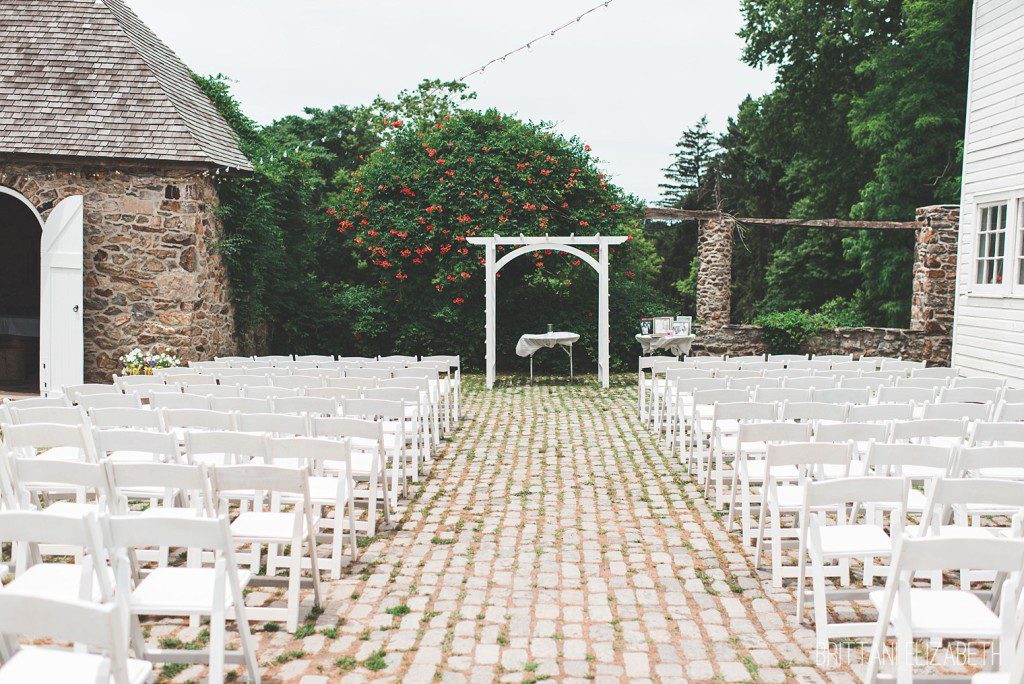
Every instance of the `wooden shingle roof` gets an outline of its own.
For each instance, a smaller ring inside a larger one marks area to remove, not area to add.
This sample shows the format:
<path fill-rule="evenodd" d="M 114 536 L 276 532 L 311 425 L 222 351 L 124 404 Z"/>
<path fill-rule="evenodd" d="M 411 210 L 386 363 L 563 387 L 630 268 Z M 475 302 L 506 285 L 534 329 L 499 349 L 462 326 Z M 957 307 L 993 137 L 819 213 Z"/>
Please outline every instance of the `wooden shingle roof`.
<path fill-rule="evenodd" d="M 230 127 L 192 78 L 186 65 L 120 0 L 0 0 L 0 153 L 185 162 L 252 169 Z"/>

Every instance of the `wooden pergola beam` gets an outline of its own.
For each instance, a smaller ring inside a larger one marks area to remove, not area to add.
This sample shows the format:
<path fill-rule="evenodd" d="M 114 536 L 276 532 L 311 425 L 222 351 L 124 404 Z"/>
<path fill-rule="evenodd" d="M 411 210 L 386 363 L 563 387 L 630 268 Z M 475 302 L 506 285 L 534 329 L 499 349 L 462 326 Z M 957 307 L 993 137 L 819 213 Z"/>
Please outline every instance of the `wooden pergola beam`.
<path fill-rule="evenodd" d="M 821 228 L 863 230 L 914 230 L 919 226 L 914 222 L 870 221 L 861 221 L 837 219 L 801 219 L 779 218 L 748 218 L 738 217 L 734 219 L 737 223 L 745 225 L 786 228 Z M 724 212 L 700 210 L 690 210 L 648 207 L 646 213 L 646 220 L 684 221 L 693 220 L 713 220 L 723 218 Z"/>

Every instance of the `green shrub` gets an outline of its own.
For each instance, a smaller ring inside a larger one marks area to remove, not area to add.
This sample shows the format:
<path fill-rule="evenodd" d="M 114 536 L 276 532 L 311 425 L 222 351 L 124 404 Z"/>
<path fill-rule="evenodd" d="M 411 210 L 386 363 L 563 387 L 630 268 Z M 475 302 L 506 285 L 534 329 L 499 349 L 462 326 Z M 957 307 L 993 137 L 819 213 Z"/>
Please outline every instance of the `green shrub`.
<path fill-rule="evenodd" d="M 855 298 L 849 301 L 842 298 L 836 298 L 825 303 L 817 313 L 811 313 L 805 310 L 795 309 L 765 313 L 755 318 L 753 324 L 761 327 L 764 343 L 769 353 L 782 354 L 801 353 L 807 340 L 817 334 L 830 329 L 842 327 L 858 327 L 864 324 L 859 303 Z"/>

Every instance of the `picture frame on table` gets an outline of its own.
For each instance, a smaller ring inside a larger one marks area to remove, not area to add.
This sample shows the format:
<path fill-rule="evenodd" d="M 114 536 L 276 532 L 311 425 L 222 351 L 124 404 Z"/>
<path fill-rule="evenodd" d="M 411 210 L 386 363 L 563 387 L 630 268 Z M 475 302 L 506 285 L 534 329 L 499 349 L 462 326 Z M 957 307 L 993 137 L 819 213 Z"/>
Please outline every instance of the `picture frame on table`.
<path fill-rule="evenodd" d="M 673 330 L 672 326 L 673 322 L 673 317 L 669 316 L 661 316 L 653 318 L 652 334 L 657 335 L 667 335 L 671 334 Z"/>
<path fill-rule="evenodd" d="M 672 324 L 672 334 L 678 336 L 690 336 L 692 333 L 692 317 L 688 316 L 677 316 Z"/>
<path fill-rule="evenodd" d="M 653 327 L 653 318 L 649 317 L 641 317 L 640 320 L 640 335 L 648 335 L 652 333 Z"/>

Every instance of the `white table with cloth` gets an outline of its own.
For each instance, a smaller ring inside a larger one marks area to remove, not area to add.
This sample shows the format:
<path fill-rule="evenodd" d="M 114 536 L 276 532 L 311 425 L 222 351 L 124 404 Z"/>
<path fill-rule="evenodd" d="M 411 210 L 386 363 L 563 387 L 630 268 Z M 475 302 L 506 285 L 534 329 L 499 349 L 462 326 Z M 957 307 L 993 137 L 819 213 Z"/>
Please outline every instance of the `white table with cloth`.
<path fill-rule="evenodd" d="M 564 347 L 569 356 L 570 380 L 573 378 L 572 345 L 580 339 L 580 334 L 568 332 L 552 332 L 541 334 L 525 334 L 521 336 L 516 346 L 517 356 L 530 358 L 530 373 L 531 383 L 533 379 L 533 356 L 539 349 L 544 348 Z"/>
<path fill-rule="evenodd" d="M 695 338 L 693 335 L 661 335 L 659 336 L 638 334 L 635 339 L 641 344 L 643 355 L 649 355 L 660 350 L 664 350 L 677 357 L 688 354 Z"/>

